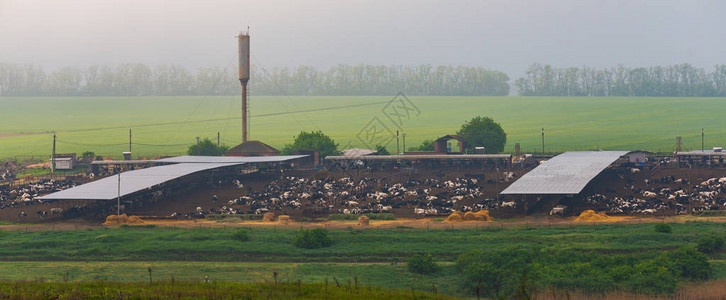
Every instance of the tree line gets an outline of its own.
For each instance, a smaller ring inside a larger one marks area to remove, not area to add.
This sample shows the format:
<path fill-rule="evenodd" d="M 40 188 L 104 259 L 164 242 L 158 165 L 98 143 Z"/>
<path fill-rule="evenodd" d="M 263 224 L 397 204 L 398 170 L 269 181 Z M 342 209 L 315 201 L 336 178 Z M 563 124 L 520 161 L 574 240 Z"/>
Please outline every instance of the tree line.
<path fill-rule="evenodd" d="M 598 69 L 585 66 L 581 68 L 574 67 L 568 68 L 555 68 L 550 65 L 532 64 L 528 69 L 525 76 L 515 80 L 514 84 L 520 96 L 651 96 L 656 97 L 667 96 L 690 97 L 726 97 L 726 65 L 716 65 L 712 72 L 686 64 L 663 66 L 630 68 L 621 65 L 611 68 Z"/>
<path fill-rule="evenodd" d="M 249 83 L 250 92 L 259 95 L 393 95 L 403 90 L 410 95 L 501 96 L 509 94 L 509 77 L 504 73 L 479 67 L 418 65 L 413 66 L 345 65 L 341 64 L 322 71 L 309 66 L 300 66 L 296 68 L 253 68 L 252 78 Z M 142 64 L 121 64 L 117 66 L 91 66 L 86 68 L 66 67 L 48 73 L 36 65 L 0 64 L 0 96 L 180 96 L 203 95 L 239 95 L 240 87 L 235 67 L 224 68 L 219 66 L 198 69 L 194 72 L 178 65 L 160 65 L 153 67 Z"/>
<path fill-rule="evenodd" d="M 414 66 L 352 65 L 339 64 L 323 71 L 310 66 L 301 66 L 294 68 L 266 68 L 253 66 L 249 86 L 251 93 L 258 95 L 392 95 L 402 91 L 409 95 L 462 96 L 507 96 L 510 90 L 509 76 L 502 72 L 479 67 L 418 65 Z M 66 67 L 48 73 L 38 66 L 0 63 L 0 96 L 154 96 L 239 95 L 240 89 L 235 66 L 226 68 L 218 66 L 197 69 L 193 71 L 177 65 L 160 65 L 151 67 L 143 64 L 122 64 L 115 66 Z M 581 67 L 557 68 L 550 65 L 531 64 L 524 75 L 513 82 L 519 96 L 633 96 L 726 97 L 726 65 L 717 65 L 709 72 L 688 64 L 648 67 L 628 67 L 620 65 L 616 67 L 599 69 L 586 66 Z"/>

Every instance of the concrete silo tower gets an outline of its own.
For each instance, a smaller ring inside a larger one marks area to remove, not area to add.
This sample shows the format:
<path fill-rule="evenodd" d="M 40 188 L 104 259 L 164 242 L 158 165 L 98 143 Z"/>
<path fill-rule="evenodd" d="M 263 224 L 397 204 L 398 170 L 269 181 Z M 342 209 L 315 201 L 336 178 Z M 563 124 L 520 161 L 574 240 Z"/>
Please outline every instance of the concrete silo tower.
<path fill-rule="evenodd" d="M 249 34 L 240 33 L 237 38 L 238 38 L 239 71 L 238 72 L 240 81 L 242 88 L 242 143 L 247 142 L 248 128 L 247 130 L 248 122 L 247 97 L 247 84 L 250 78 L 250 38 Z"/>

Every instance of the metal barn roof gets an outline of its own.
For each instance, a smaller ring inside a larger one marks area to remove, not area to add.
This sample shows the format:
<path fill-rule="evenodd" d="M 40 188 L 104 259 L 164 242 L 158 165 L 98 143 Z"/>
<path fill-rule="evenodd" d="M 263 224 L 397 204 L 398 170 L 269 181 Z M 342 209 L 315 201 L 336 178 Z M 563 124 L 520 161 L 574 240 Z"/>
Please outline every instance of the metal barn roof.
<path fill-rule="evenodd" d="M 184 163 L 170 165 L 158 166 L 120 173 L 120 196 L 122 197 L 186 175 L 206 170 L 237 165 L 241 163 Z M 36 198 L 43 200 L 112 200 L 117 198 L 118 194 L 119 175 L 113 175 L 85 184 L 61 191 Z"/>
<path fill-rule="evenodd" d="M 682 152 L 678 152 L 677 151 L 676 156 L 726 156 L 726 152 L 721 151 L 707 150 L 701 151 L 703 150 L 696 150 L 694 151 Z"/>
<path fill-rule="evenodd" d="M 265 156 L 243 157 L 210 156 L 180 156 L 156 160 L 156 162 L 171 163 L 251 163 L 274 162 L 279 162 L 291 160 L 308 156 L 310 155 L 291 155 L 287 156 Z"/>
<path fill-rule="evenodd" d="M 416 154 L 412 155 L 369 155 L 353 157 L 345 156 L 328 156 L 324 158 L 327 160 L 408 160 L 431 159 L 507 159 L 511 158 L 511 154 L 431 154 L 425 155 Z"/>
<path fill-rule="evenodd" d="M 566 152 L 550 159 L 524 175 L 509 186 L 500 194 L 563 194 L 568 195 L 579 194 L 586 185 L 596 176 L 611 164 L 619 158 L 627 154 L 627 151 L 588 151 L 586 152 Z"/>

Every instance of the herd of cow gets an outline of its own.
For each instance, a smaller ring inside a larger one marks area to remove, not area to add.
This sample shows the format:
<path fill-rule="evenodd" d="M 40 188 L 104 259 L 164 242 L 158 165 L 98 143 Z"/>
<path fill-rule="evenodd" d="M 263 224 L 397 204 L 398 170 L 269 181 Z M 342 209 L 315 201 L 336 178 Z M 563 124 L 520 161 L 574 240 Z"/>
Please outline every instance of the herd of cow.
<path fill-rule="evenodd" d="M 523 197 L 496 197 L 492 189 L 494 182 L 468 176 L 450 179 L 438 178 L 423 179 L 386 177 L 380 178 L 363 177 L 356 179 L 350 177 L 336 178 L 330 177 L 323 179 L 287 176 L 271 180 L 259 189 L 246 188 L 241 181 L 233 180 L 237 187 L 234 198 L 219 199 L 215 194 L 212 206 L 200 207 L 186 213 L 173 213 L 172 216 L 203 217 L 210 214 L 263 214 L 269 212 L 283 213 L 297 210 L 344 214 L 380 213 L 393 212 L 416 216 L 433 216 L 450 214 L 455 211 L 505 210 L 525 212 L 528 205 Z M 726 177 L 712 178 L 699 183 L 690 183 L 687 179 L 666 176 L 656 179 L 646 179 L 641 183 L 631 182 L 621 187 L 609 187 L 609 192 L 589 194 L 583 198 L 585 206 L 613 214 L 684 214 L 710 210 L 726 209 Z M 68 180 L 42 180 L 37 182 L 20 186 L 0 185 L 0 209 L 16 208 L 19 222 L 28 217 L 25 211 L 37 212 L 39 221 L 50 215 L 65 216 L 67 212 L 54 206 L 46 206 L 41 209 L 22 208 L 45 203 L 35 198 L 42 195 L 66 189 L 77 185 Z M 550 215 L 564 215 L 568 208 L 563 205 L 556 205 L 550 211 Z M 145 201 L 159 201 L 163 197 L 162 191 L 152 191 Z M 507 171 L 500 181 L 511 181 L 515 179 L 515 174 Z M 489 184 L 485 195 L 485 184 Z"/>
<path fill-rule="evenodd" d="M 0 185 L 0 209 L 3 209 L 22 206 L 28 206 L 44 204 L 44 201 L 35 198 L 40 196 L 70 188 L 77 185 L 69 180 L 56 180 L 44 179 L 33 183 L 16 186 L 6 185 Z M 48 210 L 41 210 L 37 211 L 38 216 L 41 220 L 49 215 L 61 215 L 64 211 L 60 208 L 52 208 Z M 17 215 L 19 221 L 28 216 L 22 209 Z"/>
<path fill-rule="evenodd" d="M 645 189 L 629 185 L 624 186 L 627 195 L 610 197 L 600 194 L 589 195 L 586 199 L 588 203 L 610 213 L 624 213 L 628 214 L 637 213 L 643 214 L 666 213 L 684 214 L 710 210 L 726 209 L 726 198 L 720 195 L 726 192 L 726 177 L 716 178 L 711 178 L 698 184 L 689 185 L 689 181 L 685 178 L 677 179 L 673 176 L 666 176 L 659 179 L 652 180 L 644 179 Z"/>
<path fill-rule="evenodd" d="M 417 215 L 434 215 L 451 213 L 456 209 L 467 211 L 476 211 L 489 208 L 497 205 L 494 199 L 479 200 L 470 205 L 457 205 L 472 199 L 480 199 L 483 195 L 483 188 L 476 179 L 459 177 L 452 180 L 426 179 L 425 180 L 409 179 L 392 184 L 389 180 L 364 177 L 356 180 L 347 177 L 343 178 L 314 179 L 298 177 L 286 177 L 269 182 L 261 191 L 248 190 L 245 194 L 240 190 L 240 197 L 224 201 L 221 209 L 204 210 L 200 207 L 189 214 L 202 215 L 208 213 L 235 214 L 250 213 L 259 214 L 274 211 L 297 209 L 312 209 L 330 213 L 353 214 L 390 212 L 394 209 L 407 208 Z M 243 185 L 237 181 L 239 187 L 244 190 Z"/>

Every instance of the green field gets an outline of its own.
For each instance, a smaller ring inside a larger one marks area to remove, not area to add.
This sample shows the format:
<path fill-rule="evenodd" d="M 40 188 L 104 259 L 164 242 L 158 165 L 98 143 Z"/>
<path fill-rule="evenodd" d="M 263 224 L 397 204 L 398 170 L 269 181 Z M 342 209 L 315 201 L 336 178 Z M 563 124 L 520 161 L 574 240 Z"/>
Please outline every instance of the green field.
<path fill-rule="evenodd" d="M 673 233 L 655 233 L 655 224 L 593 224 L 551 227 L 509 226 L 473 227 L 449 230 L 432 230 L 408 228 L 373 229 L 341 229 L 329 230 L 333 246 L 317 249 L 300 249 L 291 244 L 300 229 L 260 227 L 246 228 L 250 241 L 240 241 L 233 238 L 234 227 L 185 229 L 165 227 L 140 226 L 62 231 L 25 231 L 5 230 L 0 233 L 0 281 L 96 282 L 100 280 L 118 282 L 142 282 L 147 280 L 149 266 L 157 280 L 201 281 L 208 277 L 210 281 L 230 281 L 256 283 L 273 281 L 275 272 L 279 281 L 311 283 L 337 280 L 344 284 L 358 280 L 362 286 L 374 286 L 430 292 L 435 283 L 440 293 L 458 296 L 472 296 L 471 292 L 462 288 L 461 272 L 455 263 L 460 255 L 472 251 L 508 253 L 517 249 L 530 249 L 545 256 L 535 259 L 533 266 L 539 266 L 538 285 L 608 292 L 634 285 L 626 281 L 618 282 L 599 281 L 601 276 L 609 276 L 600 269 L 625 264 L 631 266 L 668 257 L 682 246 L 695 246 L 700 237 L 711 234 L 726 235 L 723 223 L 691 222 L 681 224 L 673 223 Z M 431 253 L 441 268 L 436 273 L 425 275 L 410 272 L 406 265 L 407 259 L 416 253 Z M 713 280 L 726 278 L 725 251 L 709 254 Z M 687 279 L 679 279 L 678 287 L 688 283 Z M 572 282 L 561 280 L 573 276 Z"/>
<path fill-rule="evenodd" d="M 423 140 L 454 133 L 464 121 L 478 115 L 489 116 L 501 123 L 509 138 L 505 151 L 513 152 L 514 143 L 519 142 L 524 152 L 541 152 L 540 128 L 545 127 L 546 151 L 555 152 L 570 150 L 623 150 L 644 149 L 657 152 L 673 151 L 676 136 L 682 136 L 685 148 L 695 150 L 701 147 L 700 128 L 706 131 L 705 148 L 726 145 L 726 119 L 721 115 L 726 107 L 725 98 L 567 97 L 409 97 L 421 114 L 413 114 L 402 122 L 407 134 L 406 147 L 417 145 Z M 219 131 L 223 142 L 233 147 L 240 142 L 240 97 L 106 97 L 58 98 L 0 98 L 0 137 L 0 158 L 34 155 L 49 155 L 52 149 L 52 131 L 58 134 L 57 151 L 61 153 L 92 151 L 96 154 L 118 156 L 128 149 L 128 129 L 133 128 L 134 156 L 167 155 L 182 154 L 197 136 L 215 139 Z M 392 97 L 251 96 L 251 139 L 258 139 L 278 148 L 291 141 L 293 136 L 302 131 L 321 130 L 332 137 L 343 147 L 366 147 L 356 136 L 374 117 L 380 119 L 395 136 L 395 127 L 382 111 Z M 394 138 L 388 145 L 389 151 L 395 151 L 396 143 Z M 7 137 L 11 134 L 34 134 Z"/>

